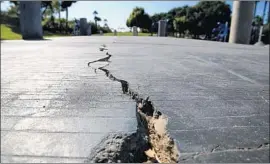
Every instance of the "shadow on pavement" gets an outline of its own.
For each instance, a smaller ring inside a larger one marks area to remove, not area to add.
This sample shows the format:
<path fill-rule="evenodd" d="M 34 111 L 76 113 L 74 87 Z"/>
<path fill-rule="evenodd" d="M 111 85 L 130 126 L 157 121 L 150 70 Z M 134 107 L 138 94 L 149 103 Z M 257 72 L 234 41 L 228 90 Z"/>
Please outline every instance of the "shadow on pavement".
<path fill-rule="evenodd" d="M 25 41 L 51 41 L 51 39 L 47 39 L 43 38 L 44 39 L 22 39 Z"/>

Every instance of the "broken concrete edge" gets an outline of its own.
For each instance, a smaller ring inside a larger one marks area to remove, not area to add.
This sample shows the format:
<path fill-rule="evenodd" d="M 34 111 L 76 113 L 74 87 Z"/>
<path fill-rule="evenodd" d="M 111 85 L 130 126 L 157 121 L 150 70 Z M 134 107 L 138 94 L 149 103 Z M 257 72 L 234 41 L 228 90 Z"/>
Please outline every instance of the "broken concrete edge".
<path fill-rule="evenodd" d="M 143 152 L 148 149 L 147 140 L 142 138 L 145 137 L 139 133 L 135 132 L 133 133 L 118 133 L 110 134 L 101 140 L 100 144 L 97 145 L 93 150 L 88 158 L 85 162 L 89 163 L 137 163 L 146 161 L 147 159 L 146 155 Z M 137 146 L 140 145 L 139 147 Z"/>
<path fill-rule="evenodd" d="M 166 116 L 156 109 L 147 96 L 146 100 L 139 96 L 139 94 L 131 89 L 128 82 L 124 80 L 116 78 L 109 70 L 105 69 L 106 66 L 100 67 L 97 69 L 104 72 L 107 77 L 111 80 L 121 83 L 122 90 L 124 94 L 131 97 L 136 103 L 137 132 L 130 134 L 116 134 L 110 135 L 101 141 L 101 145 L 98 145 L 94 152 L 91 153 L 91 155 L 86 162 L 130 162 L 134 163 L 143 162 L 176 163 L 179 161 L 180 155 L 175 140 L 171 138 L 167 131 L 167 124 L 168 120 Z M 88 63 L 88 66 L 91 67 L 91 63 L 109 61 L 112 55 L 107 52 L 107 57 L 102 58 Z M 99 49 L 102 51 L 106 48 L 104 46 Z"/>

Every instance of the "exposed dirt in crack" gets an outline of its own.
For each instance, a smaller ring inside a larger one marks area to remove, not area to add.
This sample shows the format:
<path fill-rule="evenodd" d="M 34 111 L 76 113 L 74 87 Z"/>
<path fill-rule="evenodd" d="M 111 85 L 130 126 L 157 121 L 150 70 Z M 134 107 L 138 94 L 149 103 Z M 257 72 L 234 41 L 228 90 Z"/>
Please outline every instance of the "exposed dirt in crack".
<path fill-rule="evenodd" d="M 91 155 L 86 162 L 119 162 L 123 163 L 130 162 L 134 163 L 145 162 L 172 163 L 177 163 L 179 159 L 179 151 L 173 138 L 170 137 L 167 131 L 167 126 L 168 118 L 163 114 L 159 111 L 155 109 L 152 103 L 149 99 L 149 96 L 145 99 L 139 96 L 139 94 L 131 89 L 128 82 L 124 80 L 116 78 L 115 76 L 111 74 L 109 70 L 105 69 L 106 65 L 98 68 L 92 68 L 96 71 L 97 69 L 103 71 L 108 78 L 114 81 L 121 83 L 122 90 L 124 94 L 131 97 L 136 103 L 137 132 L 130 134 L 112 134 L 103 139 Z M 90 68 L 92 63 L 107 61 L 109 64 L 111 56 L 107 51 L 107 57 L 87 63 Z M 105 49 L 105 45 L 99 49 L 102 51 Z"/>

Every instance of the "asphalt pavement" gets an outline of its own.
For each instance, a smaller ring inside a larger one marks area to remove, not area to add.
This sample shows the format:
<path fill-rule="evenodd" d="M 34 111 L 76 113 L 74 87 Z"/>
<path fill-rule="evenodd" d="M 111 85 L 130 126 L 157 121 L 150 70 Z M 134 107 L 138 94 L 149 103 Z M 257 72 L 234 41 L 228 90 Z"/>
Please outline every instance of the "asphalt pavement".
<path fill-rule="evenodd" d="M 149 96 L 155 108 L 169 117 L 168 130 L 171 136 L 175 139 L 181 154 L 179 162 L 205 162 L 209 163 L 228 162 L 269 162 L 269 47 L 263 47 L 186 39 L 147 37 L 121 37 L 89 36 L 85 37 L 75 37 L 57 38 L 41 41 L 1 41 L 1 162 L 84 162 L 94 148 L 110 133 L 127 133 L 136 131 L 135 102 L 123 93 L 120 82 L 110 80 L 102 70 L 90 68 L 86 63 L 106 57 L 105 52 L 98 49 L 103 43 L 108 49 L 108 53 L 112 55 L 107 62 L 98 62 L 96 68 L 104 66 L 115 78 L 127 81 L 131 89 L 138 92 L 140 96 L 145 98 Z"/>

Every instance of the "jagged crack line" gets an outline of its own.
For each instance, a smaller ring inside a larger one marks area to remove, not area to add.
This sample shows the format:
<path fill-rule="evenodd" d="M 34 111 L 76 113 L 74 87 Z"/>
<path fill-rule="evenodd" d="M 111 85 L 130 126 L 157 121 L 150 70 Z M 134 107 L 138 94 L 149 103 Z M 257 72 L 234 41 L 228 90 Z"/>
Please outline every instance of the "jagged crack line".
<path fill-rule="evenodd" d="M 90 64 L 98 62 L 110 62 L 109 59 L 110 59 L 112 55 L 107 52 L 107 54 L 106 52 L 107 57 L 96 60 L 89 62 L 88 65 L 89 66 L 91 67 Z"/>
<path fill-rule="evenodd" d="M 153 152 L 154 152 L 154 156 L 148 157 L 148 161 L 155 162 L 163 162 L 167 163 L 174 162 L 178 162 L 179 158 L 179 152 L 174 141 L 167 132 L 166 127 L 166 123 L 163 121 L 166 120 L 160 111 L 156 110 L 155 109 L 151 101 L 149 101 L 149 96 L 145 99 L 141 98 L 138 93 L 134 91 L 129 87 L 129 83 L 125 80 L 119 79 L 112 75 L 109 70 L 104 68 L 110 64 L 109 60 L 111 56 L 107 51 L 107 57 L 96 60 L 88 63 L 88 67 L 92 63 L 105 61 L 109 64 L 103 66 L 96 69 L 103 71 L 110 80 L 119 82 L 121 85 L 123 94 L 131 97 L 136 103 L 136 116 L 138 124 L 137 129 L 136 136 L 140 136 L 138 140 L 144 140 L 146 136 L 148 143 L 140 144 L 134 144 L 138 147 L 143 147 L 145 149 L 135 148 L 143 152 L 135 154 L 145 154 L 146 147 Z M 158 131 L 156 126 L 160 126 L 165 129 L 162 132 Z M 161 142 L 165 140 L 165 143 Z M 162 125 L 160 125 L 160 121 Z M 151 145 L 150 147 L 147 145 Z M 141 157 L 144 155 L 140 155 Z M 96 162 L 99 160 L 95 160 Z M 132 160 L 135 162 L 137 161 Z"/>
<path fill-rule="evenodd" d="M 155 158 L 158 162 L 167 163 L 178 162 L 179 154 L 179 152 L 173 139 L 169 136 L 165 127 L 164 131 L 160 134 L 158 133 L 156 128 L 159 128 L 156 126 L 160 126 L 162 127 L 166 124 L 163 120 L 162 115 L 163 116 L 161 112 L 155 109 L 151 101 L 149 101 L 149 96 L 145 99 L 141 98 L 138 93 L 129 88 L 129 84 L 127 81 L 120 79 L 116 78 L 113 74 L 110 73 L 110 71 L 100 66 L 99 70 L 103 71 L 107 77 L 111 80 L 121 83 L 123 94 L 125 94 L 131 97 L 136 103 L 136 113 L 138 124 L 138 129 L 144 129 L 141 131 L 147 131 L 146 134 L 150 141 L 151 149 L 153 149 L 156 154 Z M 157 125 L 159 123 L 155 123 L 157 122 L 158 122 L 164 125 Z M 161 142 L 165 140 L 165 145 Z M 157 121 L 158 119 L 162 121 Z M 160 137 L 160 136 L 160 135 L 164 137 Z"/>

